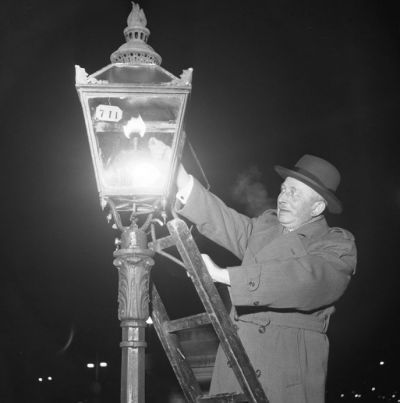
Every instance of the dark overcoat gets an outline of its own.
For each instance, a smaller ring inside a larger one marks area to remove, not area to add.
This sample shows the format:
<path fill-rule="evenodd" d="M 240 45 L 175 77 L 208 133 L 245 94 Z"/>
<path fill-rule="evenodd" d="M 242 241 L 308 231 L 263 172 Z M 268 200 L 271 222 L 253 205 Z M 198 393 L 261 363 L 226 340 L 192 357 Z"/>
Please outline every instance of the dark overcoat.
<path fill-rule="evenodd" d="M 240 266 L 228 268 L 231 284 L 229 291 L 233 306 L 231 315 L 250 360 L 271 403 L 324 403 L 329 345 L 326 333 L 330 317 L 334 310 L 334 304 L 343 294 L 355 269 L 356 263 L 356 249 L 353 234 L 340 228 L 330 228 L 322 216 L 292 232 L 286 233 L 277 218 L 276 210 L 269 210 L 256 218 L 249 218 L 228 207 L 217 197 L 206 190 L 196 180 L 186 205 L 178 212 L 195 223 L 202 234 L 234 253 L 243 262 Z M 241 392 L 240 388 L 222 349 L 219 347 L 212 379 L 210 393 Z"/>

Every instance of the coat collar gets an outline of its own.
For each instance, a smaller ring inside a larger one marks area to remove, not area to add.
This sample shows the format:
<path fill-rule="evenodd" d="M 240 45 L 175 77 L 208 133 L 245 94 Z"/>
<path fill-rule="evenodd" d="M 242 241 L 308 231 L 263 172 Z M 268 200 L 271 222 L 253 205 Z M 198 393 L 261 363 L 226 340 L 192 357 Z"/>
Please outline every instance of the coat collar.
<path fill-rule="evenodd" d="M 302 225 L 302 226 L 295 230 L 288 233 L 292 233 L 304 236 L 307 238 L 315 238 L 323 235 L 328 231 L 329 227 L 324 216 L 321 215 L 313 219 L 307 223 Z M 284 227 L 280 224 L 282 228 L 282 232 L 285 232 Z"/>

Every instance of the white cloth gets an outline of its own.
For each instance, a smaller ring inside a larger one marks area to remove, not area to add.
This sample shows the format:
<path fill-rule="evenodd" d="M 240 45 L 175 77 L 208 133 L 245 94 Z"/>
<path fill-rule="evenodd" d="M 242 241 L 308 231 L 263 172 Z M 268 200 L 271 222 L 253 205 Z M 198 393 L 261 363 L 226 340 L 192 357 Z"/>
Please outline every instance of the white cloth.
<path fill-rule="evenodd" d="M 189 182 L 181 189 L 177 192 L 176 197 L 182 204 L 186 204 L 187 201 L 190 195 L 193 188 L 194 181 L 192 175 L 189 175 Z"/>

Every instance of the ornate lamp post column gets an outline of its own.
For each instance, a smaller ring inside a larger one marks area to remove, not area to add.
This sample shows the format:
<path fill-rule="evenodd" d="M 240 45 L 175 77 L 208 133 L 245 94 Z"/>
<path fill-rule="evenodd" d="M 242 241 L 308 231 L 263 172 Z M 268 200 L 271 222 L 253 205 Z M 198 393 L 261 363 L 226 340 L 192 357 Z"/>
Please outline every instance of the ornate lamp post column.
<path fill-rule="evenodd" d="M 76 86 L 83 110 L 99 195 L 102 207 L 110 210 L 109 218 L 115 219 L 113 227 L 121 231 L 121 239 L 117 241 L 117 249 L 114 253 L 114 263 L 119 273 L 118 312 L 122 330 L 121 403 L 144 403 L 144 376 L 145 322 L 149 315 L 149 282 L 150 270 L 153 264 L 153 251 L 149 249 L 146 231 L 150 225 L 153 235 L 155 221 L 162 223 L 158 216 L 165 222 L 169 193 L 180 159 L 185 139 L 182 127 L 188 97 L 190 93 L 192 69 L 184 70 L 179 79 L 160 66 L 161 58 L 147 43 L 150 32 L 146 27 L 147 22 L 143 10 L 133 2 L 133 7 L 128 19 L 128 25 L 124 31 L 126 43 L 111 55 L 111 64 L 90 75 L 82 68 L 76 65 Z M 129 220 L 129 225 L 123 226 L 123 219 Z"/>
<path fill-rule="evenodd" d="M 121 376 L 121 402 L 144 402 L 145 393 L 144 388 L 145 382 L 144 378 L 145 370 L 145 333 L 146 321 L 149 316 L 149 284 L 150 270 L 154 262 L 152 258 L 153 252 L 147 248 L 147 236 L 143 229 L 138 228 L 135 222 L 123 231 L 121 239 L 121 248 L 114 253 L 115 258 L 114 263 L 119 273 L 119 287 L 118 296 L 119 308 L 118 315 L 122 329 L 122 340 L 120 344 L 122 351 Z"/>

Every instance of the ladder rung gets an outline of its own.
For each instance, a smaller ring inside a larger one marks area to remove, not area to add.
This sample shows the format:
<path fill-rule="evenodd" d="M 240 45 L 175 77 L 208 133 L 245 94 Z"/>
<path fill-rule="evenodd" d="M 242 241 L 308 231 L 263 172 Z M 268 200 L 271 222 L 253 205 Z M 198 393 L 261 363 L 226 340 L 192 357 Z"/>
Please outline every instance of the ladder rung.
<path fill-rule="evenodd" d="M 163 238 L 161 238 L 149 243 L 149 248 L 152 249 L 157 252 L 175 245 L 175 242 L 171 235 L 170 235 Z"/>
<path fill-rule="evenodd" d="M 178 319 L 169 321 L 164 323 L 164 327 L 166 331 L 170 333 L 175 332 L 180 330 L 189 329 L 208 324 L 210 323 L 210 319 L 208 313 L 202 313 Z"/>
<path fill-rule="evenodd" d="M 226 394 L 222 394 L 205 396 L 201 396 L 197 398 L 197 402 L 218 403 L 247 403 L 248 401 L 244 394 L 234 393 L 228 393 Z"/>

